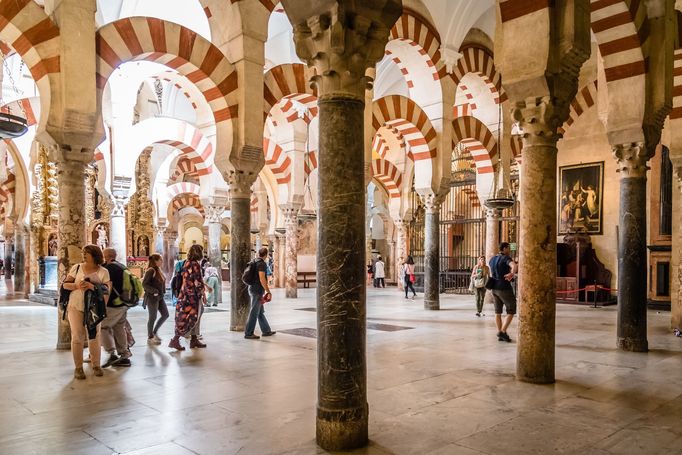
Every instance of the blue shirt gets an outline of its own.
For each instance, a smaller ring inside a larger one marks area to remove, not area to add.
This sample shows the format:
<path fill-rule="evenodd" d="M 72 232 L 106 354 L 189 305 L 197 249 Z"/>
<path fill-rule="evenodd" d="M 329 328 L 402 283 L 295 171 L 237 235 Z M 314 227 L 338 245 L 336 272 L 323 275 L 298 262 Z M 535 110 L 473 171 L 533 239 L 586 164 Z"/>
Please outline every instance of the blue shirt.
<path fill-rule="evenodd" d="M 514 261 L 508 256 L 500 253 L 492 258 L 489 263 L 491 272 L 491 276 L 496 280 L 493 287 L 494 290 L 513 290 L 511 283 L 504 278 L 505 275 L 511 272 L 511 268 L 510 263 Z"/>

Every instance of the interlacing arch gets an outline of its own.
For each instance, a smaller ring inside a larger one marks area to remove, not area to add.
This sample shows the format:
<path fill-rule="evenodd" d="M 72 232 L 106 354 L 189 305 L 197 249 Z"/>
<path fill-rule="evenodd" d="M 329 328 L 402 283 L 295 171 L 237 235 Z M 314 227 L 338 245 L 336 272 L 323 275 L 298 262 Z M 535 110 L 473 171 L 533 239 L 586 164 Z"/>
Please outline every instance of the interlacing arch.
<path fill-rule="evenodd" d="M 176 213 L 187 207 L 193 207 L 197 209 L 202 216 L 204 216 L 204 209 L 199 196 L 200 189 L 199 185 L 187 182 L 182 182 L 171 185 L 166 188 L 166 194 L 169 205 L 173 210 Z"/>
<path fill-rule="evenodd" d="M 390 161 L 382 159 L 376 159 L 372 161 L 372 175 L 386 190 L 390 198 L 400 198 L 401 194 L 402 178 L 402 174 Z"/>
<path fill-rule="evenodd" d="M 404 137 L 406 143 L 410 148 L 408 155 L 413 161 L 429 161 L 437 156 L 437 134 L 427 116 L 415 102 L 402 96 L 393 95 L 377 99 L 373 104 L 373 115 L 372 119 L 373 135 L 383 126 L 396 130 Z"/>
<path fill-rule="evenodd" d="M 314 95 L 304 94 L 294 94 L 286 96 L 276 104 L 274 109 L 270 112 L 270 117 L 274 126 L 278 126 L 278 122 L 274 118 L 273 112 L 279 109 L 283 118 L 285 118 L 287 123 L 292 123 L 299 119 L 303 120 L 306 124 L 310 124 L 318 113 L 317 99 Z"/>
<path fill-rule="evenodd" d="M 437 81 L 446 76 L 447 72 L 444 63 L 441 58 L 440 49 L 440 36 L 436 29 L 422 16 L 418 13 L 407 8 L 403 8 L 403 14 L 391 30 L 390 35 L 390 40 L 403 40 L 414 46 L 422 56 L 426 64 L 433 69 L 432 74 L 433 80 Z"/>
<path fill-rule="evenodd" d="M 265 156 L 265 163 L 273 174 L 276 180 L 277 184 L 287 184 L 291 178 L 291 160 L 279 145 L 271 138 L 263 137 L 263 149 Z"/>
<path fill-rule="evenodd" d="M 503 103 L 507 100 L 507 96 L 503 89 L 501 77 L 500 73 L 496 70 L 492 53 L 488 50 L 482 47 L 469 45 L 459 50 L 463 56 L 458 60 L 457 65 L 453 73 L 453 78 L 458 86 L 461 82 L 463 77 L 467 74 L 471 73 L 476 74 L 483 78 L 493 97 L 495 104 L 499 104 Z"/>
<path fill-rule="evenodd" d="M 459 117 L 453 121 L 453 150 L 458 143 L 462 143 L 470 154 L 475 164 L 477 172 L 481 175 L 494 173 L 494 160 L 497 161 L 498 149 L 498 145 L 493 135 L 490 131 L 484 124 L 474 117 Z"/>
<path fill-rule="evenodd" d="M 188 176 L 193 179 L 198 179 L 199 175 L 195 163 L 185 156 L 181 156 L 178 160 L 174 168 L 173 174 L 169 177 L 169 182 L 174 183 L 183 182 L 185 177 Z"/>
<path fill-rule="evenodd" d="M 585 112 L 597 103 L 597 96 L 598 84 L 596 79 L 580 89 L 571 103 L 570 108 L 569 117 L 566 121 L 563 126 L 559 128 L 559 133 L 564 134 L 568 131 L 569 127 Z"/>
<path fill-rule="evenodd" d="M 103 90 L 108 79 L 116 68 L 125 62 L 142 60 L 160 63 L 176 70 L 197 86 L 210 106 L 215 120 L 219 144 L 230 143 L 231 137 L 222 140 L 221 136 L 231 136 L 230 118 L 236 118 L 238 110 L 237 101 L 238 78 L 234 67 L 217 47 L 193 31 L 177 24 L 150 17 L 132 17 L 118 20 L 108 24 L 99 29 L 96 36 L 97 56 L 97 87 L 100 93 L 98 99 L 101 104 Z"/>

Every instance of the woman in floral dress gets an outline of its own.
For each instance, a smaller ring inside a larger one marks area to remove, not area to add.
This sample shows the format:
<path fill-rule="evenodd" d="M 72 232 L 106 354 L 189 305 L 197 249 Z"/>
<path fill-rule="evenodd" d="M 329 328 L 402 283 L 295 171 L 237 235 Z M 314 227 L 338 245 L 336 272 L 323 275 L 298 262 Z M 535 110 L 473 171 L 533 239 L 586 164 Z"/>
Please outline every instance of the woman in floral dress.
<path fill-rule="evenodd" d="M 180 337 L 191 334 L 190 348 L 203 348 L 207 346 L 198 339 L 198 332 L 199 320 L 203 311 L 204 289 L 204 285 L 200 263 L 203 256 L 203 249 L 200 245 L 194 244 L 190 248 L 186 259 L 181 267 L 182 285 L 176 304 L 175 319 L 175 335 L 169 343 L 169 347 L 181 351 L 186 349 L 180 343 Z"/>

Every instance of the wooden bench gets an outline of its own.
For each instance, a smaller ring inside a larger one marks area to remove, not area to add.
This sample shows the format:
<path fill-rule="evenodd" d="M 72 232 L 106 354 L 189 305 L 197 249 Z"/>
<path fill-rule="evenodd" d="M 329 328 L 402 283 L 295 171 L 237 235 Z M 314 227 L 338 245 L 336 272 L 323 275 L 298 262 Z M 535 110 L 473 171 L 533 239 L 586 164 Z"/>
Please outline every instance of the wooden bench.
<path fill-rule="evenodd" d="M 310 283 L 316 283 L 316 272 L 297 272 L 297 283 L 303 283 L 303 287 L 305 288 L 309 288 L 310 287 Z"/>

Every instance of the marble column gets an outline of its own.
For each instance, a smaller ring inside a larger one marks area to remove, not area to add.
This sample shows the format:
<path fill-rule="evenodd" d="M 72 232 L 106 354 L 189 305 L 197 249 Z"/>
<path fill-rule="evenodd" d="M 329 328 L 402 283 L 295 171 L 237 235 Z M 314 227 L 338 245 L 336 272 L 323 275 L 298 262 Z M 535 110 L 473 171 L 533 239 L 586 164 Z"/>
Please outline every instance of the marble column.
<path fill-rule="evenodd" d="M 491 258 L 497 254 L 499 250 L 500 238 L 500 233 L 499 224 L 501 216 L 501 210 L 488 208 L 486 211 L 486 227 L 485 252 L 486 262 L 489 262 Z"/>
<path fill-rule="evenodd" d="M 404 282 L 400 282 L 399 275 L 403 262 L 407 259 L 408 254 L 407 249 L 407 223 L 401 219 L 399 220 L 394 220 L 394 222 L 396 233 L 396 251 L 394 264 L 395 278 L 398 282 L 398 286 L 402 289 Z"/>
<path fill-rule="evenodd" d="M 14 292 L 18 294 L 22 294 L 26 293 L 26 245 L 26 229 L 22 224 L 18 224 L 15 229 L 14 268 L 15 266 L 14 281 Z"/>
<path fill-rule="evenodd" d="M 70 270 L 71 266 L 83 260 L 82 249 L 86 242 L 85 229 L 85 193 L 84 180 L 85 164 L 79 161 L 62 160 L 57 163 L 57 174 L 59 197 L 58 244 L 58 283 L 62 282 Z M 57 310 L 58 324 L 58 334 L 57 349 L 70 350 L 71 336 L 68 320 L 62 320 L 62 312 Z"/>
<path fill-rule="evenodd" d="M 251 186 L 254 182 L 245 174 L 236 172 L 230 176 L 231 237 L 230 260 L 230 273 L 231 285 L 230 289 L 231 303 L 231 312 L 230 331 L 244 331 L 250 305 L 250 300 L 247 287 L 242 281 L 241 277 L 246 266 L 251 259 L 250 206 Z"/>
<path fill-rule="evenodd" d="M 388 250 L 387 250 L 385 259 L 386 267 L 386 278 L 395 281 L 395 261 L 396 263 L 395 255 L 396 251 L 395 250 L 396 245 L 394 241 L 390 240 L 387 243 Z"/>
<path fill-rule="evenodd" d="M 630 143 L 613 146 L 613 152 L 620 175 L 620 201 L 618 267 L 618 307 L 617 342 L 618 348 L 625 351 L 644 352 L 648 351 L 647 330 L 647 259 L 646 242 L 647 238 L 646 213 L 646 181 L 647 161 L 651 157 L 643 143 Z M 524 167 L 526 158 L 524 149 Z"/>
<path fill-rule="evenodd" d="M 163 270 L 167 278 L 167 285 L 170 285 L 170 280 L 174 272 L 174 264 L 176 259 L 177 251 L 176 244 L 178 236 L 177 231 L 167 229 L 164 234 Z"/>
<path fill-rule="evenodd" d="M 272 257 L 273 263 L 273 271 L 272 269 L 273 274 L 272 281 L 273 285 L 272 287 L 276 288 L 280 287 L 278 276 L 278 269 L 279 265 L 277 259 L 278 250 L 277 239 L 276 234 L 268 235 L 269 249 L 270 253 Z"/>
<path fill-rule="evenodd" d="M 284 232 L 279 235 L 278 236 L 277 240 L 278 244 L 277 251 L 277 258 L 276 273 L 280 287 L 284 288 L 286 280 L 286 269 L 285 265 L 286 259 L 286 238 Z"/>
<path fill-rule="evenodd" d="M 219 205 L 209 205 L 207 209 L 208 233 L 208 253 L 210 264 L 218 270 L 218 277 L 219 289 L 222 290 L 222 283 L 221 260 L 222 256 L 220 243 L 222 230 L 221 218 L 225 210 L 225 206 Z M 218 303 L 222 303 L 222 291 L 219 292 L 217 297 Z"/>
<path fill-rule="evenodd" d="M 310 66 L 318 71 L 312 79 L 318 91 L 319 123 L 319 213 L 317 268 L 318 350 L 318 399 L 316 423 L 316 441 L 325 450 L 349 450 L 364 446 L 368 441 L 368 417 L 366 359 L 366 298 L 365 271 L 366 187 L 364 177 L 364 123 L 365 91 L 367 87 L 366 70 L 383 57 L 390 29 L 402 13 L 402 2 L 398 0 L 369 0 L 362 2 L 343 0 L 301 5 L 297 0 L 283 0 L 284 8 L 293 26 L 297 54 Z M 329 5 L 326 11 L 320 5 Z"/>
<path fill-rule="evenodd" d="M 440 310 L 439 299 L 440 253 L 440 227 L 439 216 L 440 206 L 444 196 L 429 192 L 420 195 L 425 207 L 425 228 L 424 251 L 424 308 L 428 310 Z"/>
<path fill-rule="evenodd" d="M 298 271 L 297 267 L 298 251 L 298 213 L 301 206 L 295 205 L 282 205 L 281 209 L 284 217 L 286 230 L 285 235 L 285 292 L 286 298 L 297 298 L 297 275 Z"/>
<path fill-rule="evenodd" d="M 119 262 L 125 265 L 127 256 L 127 250 L 126 246 L 127 242 L 126 217 L 125 207 L 127 202 L 126 198 L 113 196 L 112 201 L 112 208 L 110 218 L 110 228 L 109 243 L 108 247 L 115 249 L 117 254 L 116 259 Z"/>
<path fill-rule="evenodd" d="M 165 254 L 164 240 L 164 236 L 167 226 L 164 224 L 158 224 L 154 229 L 155 234 L 154 249 L 154 253 L 161 254 L 163 257 Z M 165 262 L 165 257 L 164 260 Z"/>
<path fill-rule="evenodd" d="M 673 205 L 672 210 L 673 216 L 672 231 L 671 272 L 671 329 L 677 329 L 682 330 L 682 157 L 672 157 L 674 173 L 673 184 Z"/>
<path fill-rule="evenodd" d="M 517 347 L 517 379 L 533 383 L 554 383 L 555 349 L 556 213 L 557 134 L 555 125 L 559 123 L 547 115 L 553 108 L 548 98 L 527 99 L 524 103 L 518 103 L 513 117 L 518 120 L 523 131 L 523 164 L 521 168 L 520 204 L 519 231 L 520 242 L 526 247 L 519 250 L 518 288 L 519 300 L 519 331 Z"/>
<path fill-rule="evenodd" d="M 11 280 L 12 276 L 11 272 L 14 255 L 13 256 L 14 234 L 14 230 L 7 230 L 5 233 L 5 240 L 4 261 L 5 267 L 4 280 Z"/>

